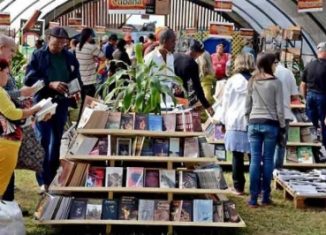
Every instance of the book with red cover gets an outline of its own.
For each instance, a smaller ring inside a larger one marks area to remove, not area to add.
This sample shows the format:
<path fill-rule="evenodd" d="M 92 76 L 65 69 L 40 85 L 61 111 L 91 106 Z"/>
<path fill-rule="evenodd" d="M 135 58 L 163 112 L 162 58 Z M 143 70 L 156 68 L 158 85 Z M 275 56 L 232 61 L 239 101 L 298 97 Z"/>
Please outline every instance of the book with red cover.
<path fill-rule="evenodd" d="M 70 161 L 63 159 L 60 162 L 60 167 L 57 172 L 57 174 L 52 183 L 50 184 L 54 186 L 59 186 L 59 187 L 68 185 L 71 179 L 74 172 L 76 166 L 75 162 Z"/>
<path fill-rule="evenodd" d="M 105 168 L 101 167 L 90 167 L 86 178 L 85 186 L 88 187 L 103 187 L 104 184 Z"/>
<path fill-rule="evenodd" d="M 159 187 L 159 169 L 145 169 L 145 187 Z"/>
<path fill-rule="evenodd" d="M 127 187 L 143 187 L 143 182 L 144 168 L 142 167 L 127 167 L 126 188 Z"/>
<path fill-rule="evenodd" d="M 197 132 L 202 132 L 202 128 L 200 114 L 201 113 L 193 111 L 191 112 L 192 118 L 192 131 Z"/>

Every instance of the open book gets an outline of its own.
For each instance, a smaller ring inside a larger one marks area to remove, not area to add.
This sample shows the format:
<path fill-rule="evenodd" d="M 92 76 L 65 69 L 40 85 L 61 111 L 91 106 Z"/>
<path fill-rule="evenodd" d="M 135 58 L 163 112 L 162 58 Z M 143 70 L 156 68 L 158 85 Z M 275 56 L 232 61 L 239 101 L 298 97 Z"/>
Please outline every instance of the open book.
<path fill-rule="evenodd" d="M 41 110 L 36 113 L 35 116 L 37 121 L 42 121 L 48 113 L 49 114 L 54 115 L 56 111 L 57 103 L 52 103 L 52 98 L 46 98 L 48 99 L 43 99 L 36 104 L 35 106 L 37 106 L 41 107 Z"/>
<path fill-rule="evenodd" d="M 75 79 L 74 79 L 68 83 L 68 95 L 73 95 L 79 92 L 80 90 L 81 92 L 81 89 L 79 81 L 76 77 Z"/>

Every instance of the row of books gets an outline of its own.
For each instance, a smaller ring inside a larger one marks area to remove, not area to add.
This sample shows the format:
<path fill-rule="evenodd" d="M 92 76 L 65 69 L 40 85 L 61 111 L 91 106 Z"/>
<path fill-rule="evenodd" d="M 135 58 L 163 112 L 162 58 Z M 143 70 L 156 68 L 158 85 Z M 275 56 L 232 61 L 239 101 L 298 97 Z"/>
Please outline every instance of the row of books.
<path fill-rule="evenodd" d="M 54 196 L 46 194 L 39 203 L 34 215 L 39 220 L 62 220 L 66 219 L 77 220 L 127 220 L 150 221 L 163 221 L 204 222 L 239 222 L 240 218 L 236 210 L 234 202 L 229 201 L 219 201 L 210 199 L 176 200 L 170 202 L 166 200 L 156 200 L 140 199 L 130 196 L 122 196 L 119 200 L 74 198 L 72 197 Z"/>
<path fill-rule="evenodd" d="M 51 186 L 74 186 L 97 187 L 137 187 L 166 188 L 213 188 L 226 189 L 227 187 L 223 174 L 220 168 L 201 169 L 189 170 L 172 170 L 152 168 L 134 167 L 126 167 L 125 169 L 122 167 L 104 167 L 90 166 L 90 164 L 84 163 L 79 163 L 63 160 L 56 176 Z M 178 181 L 176 181 L 176 176 L 178 176 Z"/>
<path fill-rule="evenodd" d="M 288 133 L 288 141 L 291 142 L 296 142 L 311 143 L 316 142 L 318 139 L 317 132 L 315 127 L 290 127 Z"/>
<path fill-rule="evenodd" d="M 115 129 L 138 130 L 161 131 L 167 131 L 172 132 L 177 131 L 198 132 L 202 132 L 200 116 L 199 112 L 192 111 L 168 112 L 161 115 L 151 114 L 140 114 L 130 113 L 112 112 L 100 110 L 95 110 L 91 108 L 86 107 L 83 112 L 81 119 L 79 123 L 78 128 L 92 129 Z"/>
<path fill-rule="evenodd" d="M 314 156 L 312 147 L 308 146 L 307 147 L 305 146 L 296 147 L 288 146 L 286 149 L 286 162 L 289 163 L 303 163 L 310 164 L 314 163 Z"/>

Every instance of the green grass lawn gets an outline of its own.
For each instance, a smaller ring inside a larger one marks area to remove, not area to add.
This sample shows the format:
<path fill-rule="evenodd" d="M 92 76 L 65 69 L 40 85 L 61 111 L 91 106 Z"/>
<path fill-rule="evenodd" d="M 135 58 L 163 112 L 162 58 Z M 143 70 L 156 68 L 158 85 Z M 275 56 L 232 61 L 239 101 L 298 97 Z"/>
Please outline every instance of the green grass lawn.
<path fill-rule="evenodd" d="M 220 230 L 213 234 L 259 235 L 319 235 L 326 234 L 326 225 L 325 221 L 326 215 L 326 210 L 323 208 L 311 208 L 303 210 L 299 209 L 294 209 L 292 201 L 285 201 L 282 196 L 282 192 L 280 191 L 273 190 L 272 197 L 274 204 L 275 205 L 267 207 L 254 209 L 247 207 L 246 202 L 249 196 L 243 196 L 241 197 L 229 195 L 228 197 L 234 201 L 242 218 L 246 222 L 247 227 L 243 229 L 232 229 Z M 32 217 L 36 204 L 39 198 L 37 191 L 37 187 L 34 173 L 29 171 L 17 170 L 16 173 L 16 199 L 24 208 L 28 209 L 30 216 L 24 218 L 27 230 L 27 234 L 45 235 L 46 234 L 62 234 L 60 227 L 40 226 Z M 225 173 L 229 185 L 231 185 L 231 173 Z M 81 227 L 78 232 L 70 233 L 71 234 L 84 234 Z"/>

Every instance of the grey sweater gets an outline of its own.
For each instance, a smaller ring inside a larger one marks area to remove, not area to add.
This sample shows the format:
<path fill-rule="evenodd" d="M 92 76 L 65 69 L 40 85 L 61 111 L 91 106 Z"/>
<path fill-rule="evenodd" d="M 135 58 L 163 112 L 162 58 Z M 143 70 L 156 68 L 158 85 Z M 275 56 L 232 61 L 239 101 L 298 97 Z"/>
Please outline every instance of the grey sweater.
<path fill-rule="evenodd" d="M 263 119 L 270 120 L 279 121 L 280 127 L 283 128 L 285 127 L 284 109 L 283 98 L 282 86 L 281 82 L 277 79 L 273 78 L 269 79 L 263 79 L 255 78 L 255 80 L 248 82 L 248 93 L 246 99 L 246 116 L 248 117 L 249 121 L 253 119 Z"/>

